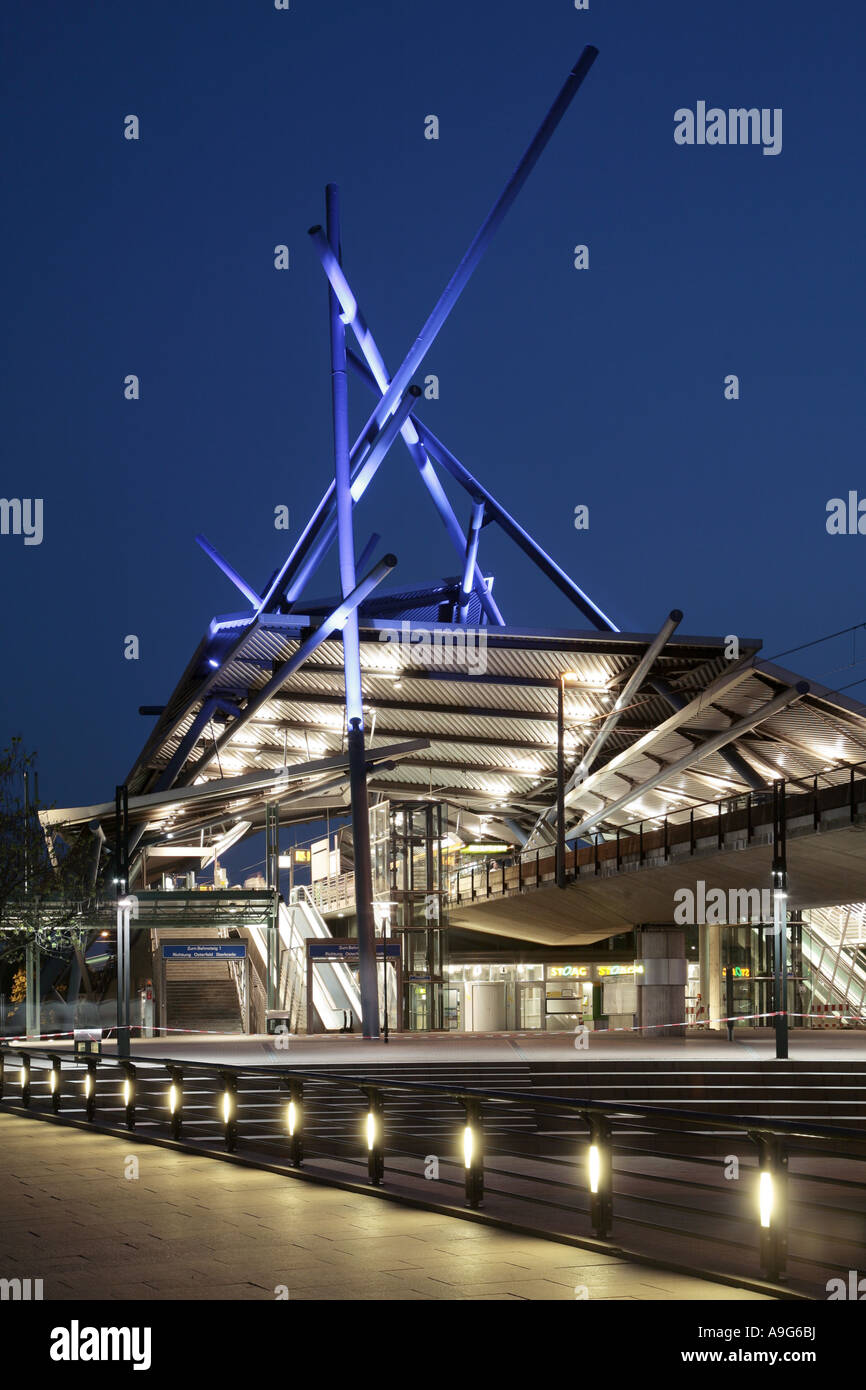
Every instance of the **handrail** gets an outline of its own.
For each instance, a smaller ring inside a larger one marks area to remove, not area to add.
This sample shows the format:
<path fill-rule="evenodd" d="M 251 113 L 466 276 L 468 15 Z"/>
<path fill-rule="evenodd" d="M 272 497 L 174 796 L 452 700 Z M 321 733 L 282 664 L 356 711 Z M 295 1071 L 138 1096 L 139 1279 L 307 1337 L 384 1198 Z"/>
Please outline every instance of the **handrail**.
<path fill-rule="evenodd" d="M 485 1172 L 500 1181 L 494 1195 L 531 1212 L 530 1230 L 550 1235 L 550 1210 L 582 1215 L 587 1209 L 577 1200 L 580 1190 L 589 1198 L 589 1219 L 596 1239 L 607 1240 L 612 1227 L 615 1194 L 638 1206 L 638 1215 L 622 1214 L 626 1224 L 673 1230 L 647 1217 L 640 1203 L 657 1200 L 635 1190 L 614 1193 L 614 1173 L 633 1178 L 628 1162 L 634 1142 L 615 1133 L 615 1124 L 646 1129 L 659 1138 L 684 1134 L 695 1140 L 711 1129 L 744 1135 L 757 1149 L 761 1196 L 758 1247 L 761 1272 L 770 1280 L 780 1279 L 788 1256 L 787 1151 L 805 1141 L 819 1145 L 808 1154 L 861 1160 L 866 1131 L 746 1115 L 733 1118 L 669 1107 L 554 1096 L 550 1094 L 383 1078 L 363 1070 L 352 1073 L 264 1064 L 244 1066 L 221 1061 L 139 1054 L 129 1057 L 69 1054 L 65 1049 L 0 1043 L 0 1110 L 4 1094 L 8 1058 L 20 1060 L 21 1112 L 30 1114 L 31 1088 L 38 1075 L 55 1118 L 63 1121 L 63 1074 L 84 1072 L 84 1121 L 70 1115 L 72 1125 L 93 1124 L 98 1102 L 96 1082 L 99 1068 L 107 1066 L 123 1079 L 122 1093 L 110 1102 L 112 1110 L 122 1109 L 127 1130 L 135 1130 L 139 1079 L 145 1082 L 143 1107 L 151 1120 L 168 1126 L 172 1141 L 180 1141 L 184 1120 L 184 1078 L 194 1073 L 215 1078 L 214 1120 L 204 1120 L 196 1113 L 188 1123 L 194 1126 L 221 1124 L 225 1151 L 233 1155 L 241 1132 L 242 1079 L 271 1080 L 288 1101 L 268 1139 L 280 1136 L 289 1145 L 288 1169 L 299 1172 L 304 1159 L 305 1085 L 354 1088 L 366 1098 L 366 1158 L 369 1184 L 378 1189 L 385 1180 L 386 1145 L 396 1159 L 395 1177 L 402 1186 L 384 1194 L 417 1205 L 413 1174 L 398 1166 L 424 1136 L 411 1129 L 408 1150 L 384 1124 L 385 1097 L 391 1093 L 447 1097 L 464 1107 L 463 1160 L 446 1159 L 462 1176 L 467 1207 L 477 1210 L 484 1198 Z M 540 1152 L 517 1141 L 492 1148 L 506 1163 L 489 1163 L 485 1157 L 484 1108 L 493 1105 L 572 1116 L 588 1127 L 585 1185 L 558 1172 L 557 1138 L 546 1135 Z M 314 1180 L 345 1187 L 339 1163 L 357 1164 L 362 1154 L 361 1134 L 348 1152 L 343 1136 L 329 1124 L 324 1130 L 325 1166 L 305 1171 Z M 742 1240 L 716 1235 L 712 1227 L 687 1232 L 694 1242 L 748 1250 Z M 155 1074 L 164 1074 L 168 1087 L 165 1107 L 145 1087 Z M 216 1154 L 211 1132 L 186 1142 L 190 1152 Z M 670 1172 L 657 1177 L 674 1189 L 693 1186 L 696 1179 Z M 257 1117 L 248 1162 L 261 1163 L 264 1152 L 255 1146 L 263 1120 Z M 831 1179 L 837 1186 L 861 1191 L 863 1184 L 837 1174 Z M 831 1181 L 825 1174 L 798 1171 L 798 1180 Z M 251 1092 L 251 1109 L 261 1109 L 259 1084 Z M 166 1142 L 150 1127 L 144 1137 L 151 1142 Z M 826 1257 L 806 1255 L 808 1263 L 827 1266 Z M 614 1167 L 615 1152 L 625 1156 L 626 1167 Z M 520 1166 L 527 1155 L 535 1161 L 535 1171 Z M 113 1117 L 101 1130 L 117 1133 Z M 453 1206 L 433 1201 L 432 1206 L 453 1212 Z M 686 1204 L 676 1208 L 686 1213 L 699 1210 Z M 704 1254 L 700 1272 L 711 1272 Z M 445 1179 L 448 1186 L 457 1185 L 457 1176 Z M 728 1218 L 741 1223 L 739 1210 Z M 33 1067 L 38 1058 L 49 1065 Z"/>
<path fill-rule="evenodd" d="M 660 815 L 646 816 L 622 823 L 609 833 L 609 839 L 600 838 L 600 832 L 593 832 L 592 840 L 567 852 L 567 859 L 574 859 L 576 877 L 579 852 L 595 849 L 595 873 L 600 871 L 598 852 L 601 846 L 616 844 L 616 862 L 619 870 L 625 849 L 623 840 L 637 839 L 642 865 L 649 851 L 644 848 L 643 839 L 645 826 L 664 836 L 662 842 L 655 848 L 663 851 L 666 860 L 670 852 L 669 828 L 690 828 L 691 853 L 696 847 L 696 813 L 705 810 L 707 814 L 697 817 L 698 827 L 717 817 L 720 849 L 725 831 L 722 818 L 747 811 L 747 837 L 751 841 L 753 831 L 752 812 L 755 805 L 771 805 L 772 788 L 764 792 L 749 790 L 699 802 Z M 555 860 L 555 843 L 529 850 L 520 849 L 506 856 L 481 856 L 470 865 L 457 866 L 449 876 L 449 899 L 461 903 L 461 878 L 470 875 L 471 890 L 467 900 L 482 896 L 476 893 L 475 869 L 480 868 L 484 874 L 485 886 L 489 886 L 489 870 L 503 871 L 517 868 L 521 890 L 524 883 L 524 866 L 535 864 L 535 885 L 540 881 L 542 857 L 552 865 Z M 855 771 L 866 771 L 866 761 L 856 763 L 843 763 L 816 774 L 794 779 L 778 778 L 783 787 L 785 814 L 787 819 L 790 787 L 803 788 L 792 795 L 801 796 L 812 792 L 815 830 L 820 822 L 819 793 L 843 789 L 845 781 L 829 781 L 831 774 L 846 774 L 850 781 L 851 818 L 853 822 L 855 807 Z M 819 788 L 818 783 L 823 777 L 828 785 Z M 545 871 L 550 879 L 554 872 L 552 868 Z M 641 797 L 640 789 L 635 789 L 635 798 Z"/>
<path fill-rule="evenodd" d="M 605 1114 L 631 1116 L 637 1114 L 649 1117 L 663 1116 L 695 1123 L 705 1123 L 735 1131 L 746 1129 L 788 1137 L 853 1139 L 866 1143 L 866 1131 L 833 1126 L 813 1126 L 807 1130 L 791 1122 L 767 1120 L 757 1116 L 742 1116 L 735 1121 L 707 1112 L 691 1112 L 669 1107 L 621 1104 L 585 1099 L 572 1100 L 539 1093 L 471 1087 L 456 1087 L 424 1082 L 384 1079 L 371 1075 L 335 1072 L 330 1067 L 324 1072 L 269 1064 L 237 1066 L 225 1062 L 203 1061 L 183 1057 L 165 1058 L 144 1054 L 123 1058 L 103 1053 L 99 1059 L 100 1063 L 115 1063 L 122 1068 L 131 1064 L 137 1067 L 150 1065 L 174 1069 L 187 1068 L 223 1075 L 287 1076 L 317 1082 L 344 1083 L 386 1091 L 399 1090 L 508 1103 L 530 1103 L 540 1109 L 555 1111 L 565 1108 L 575 1111 L 596 1110 Z M 56 1058 L 86 1066 L 87 1059 L 68 1054 L 61 1049 L 31 1048 L 25 1045 L 0 1042 L 0 1053 L 43 1057 L 50 1061 Z"/>

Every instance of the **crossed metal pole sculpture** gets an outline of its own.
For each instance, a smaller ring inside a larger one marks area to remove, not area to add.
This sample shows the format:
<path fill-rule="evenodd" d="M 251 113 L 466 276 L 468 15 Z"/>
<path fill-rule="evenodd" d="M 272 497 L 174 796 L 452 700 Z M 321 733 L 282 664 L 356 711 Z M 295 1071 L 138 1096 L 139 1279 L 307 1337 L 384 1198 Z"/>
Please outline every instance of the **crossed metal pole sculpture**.
<path fill-rule="evenodd" d="M 202 536 L 196 540 L 252 605 L 252 620 L 223 661 L 230 660 L 265 613 L 294 606 L 336 539 L 338 550 L 342 604 L 279 670 L 225 731 L 217 747 L 224 746 L 263 701 L 272 696 L 325 635 L 341 629 L 343 642 L 363 1034 L 378 1037 L 379 1024 L 358 620 L 358 605 L 396 563 L 391 555 L 357 582 L 352 513 L 397 437 L 401 436 L 460 559 L 462 580 L 452 619 L 465 624 L 475 594 L 485 623 L 502 626 L 505 621 L 477 563 L 481 527 L 494 520 L 599 630 L 618 632 L 616 625 L 567 575 L 441 441 L 417 418 L 416 408 L 421 391 L 411 382 L 498 229 L 571 103 L 599 52 L 588 45 L 570 72 L 517 167 L 477 233 L 397 371 L 391 377 L 342 265 L 339 196 L 334 184 L 326 189 L 326 227 L 313 227 L 309 233 L 328 280 L 335 476 L 289 555 L 260 595 Z M 347 369 L 349 365 L 376 394 L 376 404 L 354 444 L 349 443 Z M 434 463 L 458 481 L 472 500 L 471 516 L 465 532 L 444 490 Z M 351 327 L 362 356 L 346 348 L 346 327 Z M 214 754 L 207 753 L 185 774 L 195 776 Z M 196 698 L 206 698 L 215 680 L 206 678 Z"/>

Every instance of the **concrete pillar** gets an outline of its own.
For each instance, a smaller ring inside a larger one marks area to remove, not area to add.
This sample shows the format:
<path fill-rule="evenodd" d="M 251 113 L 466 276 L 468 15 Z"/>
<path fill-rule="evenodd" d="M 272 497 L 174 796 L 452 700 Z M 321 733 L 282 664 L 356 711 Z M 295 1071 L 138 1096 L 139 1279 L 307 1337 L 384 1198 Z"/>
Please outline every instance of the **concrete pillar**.
<path fill-rule="evenodd" d="M 714 1021 L 709 1025 L 716 1031 L 722 1030 L 724 1026 L 717 1022 L 723 1015 L 721 951 L 721 940 L 720 929 L 717 924 L 701 924 L 698 929 L 699 933 L 699 958 L 701 993 L 704 1010 L 704 1017 Z"/>
<path fill-rule="evenodd" d="M 643 968 L 636 973 L 639 1026 L 644 1030 L 644 1036 L 667 1037 L 685 1035 L 685 998 L 687 975 L 687 965 L 685 951 L 685 932 L 681 929 L 664 925 L 639 927 L 637 943 L 637 964 Z"/>

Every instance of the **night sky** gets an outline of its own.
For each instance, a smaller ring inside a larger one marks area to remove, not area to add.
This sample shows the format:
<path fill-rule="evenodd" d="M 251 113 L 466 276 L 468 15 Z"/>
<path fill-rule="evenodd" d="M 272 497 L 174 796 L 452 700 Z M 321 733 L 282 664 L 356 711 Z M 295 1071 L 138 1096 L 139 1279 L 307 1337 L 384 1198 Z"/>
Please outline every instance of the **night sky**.
<path fill-rule="evenodd" d="M 803 1 L 592 0 L 584 13 L 569 0 L 293 0 L 287 13 L 265 0 L 151 0 L 136 4 L 9 0 L 3 7 L 4 319 L 2 496 L 44 499 L 43 544 L 0 535 L 3 659 L 0 732 L 39 750 L 42 799 L 66 806 L 111 798 L 153 725 L 137 708 L 166 701 L 213 613 L 240 611 L 244 601 L 193 542 L 200 530 L 260 589 L 293 543 L 332 473 L 326 287 L 306 229 L 324 218 L 324 184 L 342 187 L 344 264 L 393 372 L 586 42 L 601 55 L 419 374 L 436 373 L 442 394 L 420 414 L 623 629 L 655 632 L 672 606 L 684 609 L 681 633 L 760 636 L 768 655 L 863 621 L 865 536 L 826 534 L 827 501 L 866 489 L 863 463 L 863 4 L 848 0 L 825 7 Z M 399 558 L 394 587 L 455 573 L 454 555 L 405 450 L 396 446 L 357 512 L 358 550 L 374 528 Z M 491 526 L 480 554 L 510 625 L 584 628 L 586 620 Z M 677 146 L 673 112 L 697 105 L 783 109 L 783 149 L 774 157 L 755 147 Z M 838 687 L 866 676 L 865 632 L 785 659 L 794 669 Z M 372 399 L 351 380 L 353 422 L 360 428 Z M 313 592 L 335 590 L 334 552 Z M 124 377 L 140 377 L 141 400 L 124 400 Z M 274 246 L 289 245 L 291 269 L 274 269 Z M 272 525 L 280 503 L 292 513 L 288 535 Z M 139 636 L 140 660 L 123 659 L 126 635 Z M 124 139 L 124 117 L 139 116 L 140 140 Z M 573 268 L 575 245 L 589 246 L 589 270 Z M 724 399 L 725 376 L 739 376 L 740 400 Z M 590 507 L 589 530 L 574 529 L 576 505 Z M 440 119 L 439 141 L 423 138 L 429 114 Z M 465 526 L 469 501 L 447 484 Z"/>

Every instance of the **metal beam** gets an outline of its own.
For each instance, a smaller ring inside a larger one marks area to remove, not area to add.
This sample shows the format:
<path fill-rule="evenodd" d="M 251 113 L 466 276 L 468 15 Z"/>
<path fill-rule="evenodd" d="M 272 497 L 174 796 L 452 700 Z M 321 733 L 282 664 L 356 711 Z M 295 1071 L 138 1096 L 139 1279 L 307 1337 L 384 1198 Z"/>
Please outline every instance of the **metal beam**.
<path fill-rule="evenodd" d="M 213 561 L 224 574 L 250 602 L 256 608 L 260 601 L 260 596 L 239 574 L 233 567 L 202 534 L 197 534 L 194 539 L 200 547 Z"/>
<path fill-rule="evenodd" d="M 359 988 L 364 1038 L 377 1038 L 379 1033 L 377 972 L 368 807 L 360 659 L 357 609 L 352 609 L 342 630 L 344 661 L 354 864 L 354 885 L 359 963 Z M 341 586 L 344 600 L 355 587 L 354 538 L 352 518 L 353 504 L 349 439 L 345 330 L 336 293 L 328 286 L 331 354 L 336 496 Z M 340 254 L 339 194 L 336 186 L 329 183 L 326 192 L 328 242 L 339 262 Z"/>
<path fill-rule="evenodd" d="M 693 763 L 699 763 L 731 741 L 802 698 L 809 692 L 809 685 L 801 681 L 797 686 L 787 688 L 757 711 L 727 729 L 720 731 L 706 740 L 701 745 L 673 763 L 667 765 L 636 789 L 632 789 L 618 799 L 569 828 L 568 834 L 583 835 L 598 822 L 606 819 L 636 798 L 645 795 L 667 779 L 689 769 Z"/>
<path fill-rule="evenodd" d="M 559 589 L 572 601 L 597 629 L 616 633 L 620 631 L 612 621 L 546 553 L 493 496 L 422 422 L 413 416 L 422 443 L 429 455 L 455 478 L 476 501 L 484 501 L 489 515 Z"/>
<path fill-rule="evenodd" d="M 476 268 L 496 231 L 514 202 L 577 92 L 598 54 L 596 47 L 587 45 L 572 69 L 533 139 L 497 201 L 474 238 L 387 389 L 361 433 L 362 440 L 369 429 L 387 419 L 420 365 Z"/>
<path fill-rule="evenodd" d="M 388 389 L 390 381 L 384 361 L 333 247 L 330 237 L 326 238 L 320 226 L 315 226 L 309 232 L 334 293 L 340 301 L 344 320 L 350 324 L 366 361 L 366 366 L 351 354 L 352 364 L 379 399 Z M 421 444 L 414 424 L 408 418 L 401 426 L 401 435 L 452 541 L 461 557 L 465 554 L 467 542 L 450 502 Z M 479 599 L 490 620 L 498 625 L 504 625 L 504 619 L 489 593 L 482 572 L 473 564 L 471 587 L 478 593 Z"/>
<path fill-rule="evenodd" d="M 612 757 L 604 766 L 589 774 L 579 785 L 566 793 L 566 805 L 572 804 L 577 796 L 593 789 L 602 778 L 614 773 L 618 774 L 638 756 L 648 752 L 659 741 L 675 731 L 685 738 L 693 737 L 681 727 L 699 717 L 712 705 L 714 698 L 740 684 L 752 675 L 751 663 L 754 658 L 750 655 L 744 657 L 729 670 L 724 672 L 712 683 L 658 726 L 637 740 L 635 744 Z"/>
<path fill-rule="evenodd" d="M 607 716 L 568 781 L 567 786 L 560 788 L 557 802 L 546 810 L 544 820 L 557 822 L 563 813 L 565 797 L 590 771 L 602 748 L 619 723 L 623 711 L 640 688 L 656 659 L 683 618 L 682 611 L 674 609 L 670 614 L 629 677 L 616 700 L 613 709 Z M 529 837 L 531 846 L 533 837 Z"/>
<path fill-rule="evenodd" d="M 397 562 L 395 556 L 388 554 L 382 559 L 306 641 L 300 644 L 293 656 L 283 663 L 265 686 L 251 696 L 238 718 L 226 729 L 217 741 L 212 752 L 202 756 L 194 769 L 194 776 L 199 775 L 232 740 L 257 710 L 267 703 L 328 637 L 341 630 L 349 616 L 393 569 Z"/>

